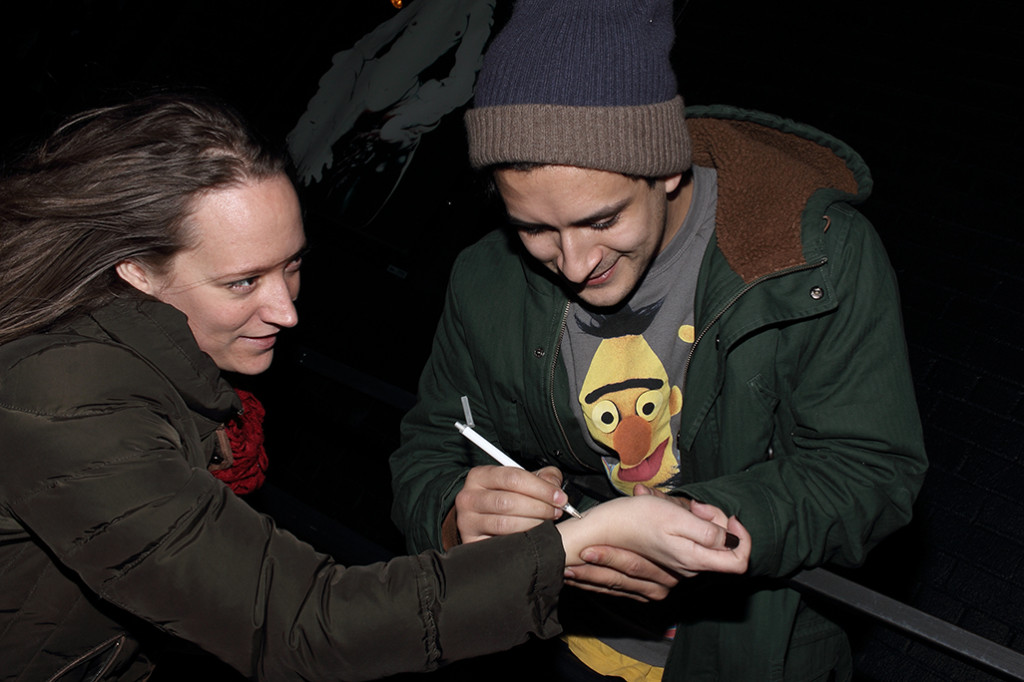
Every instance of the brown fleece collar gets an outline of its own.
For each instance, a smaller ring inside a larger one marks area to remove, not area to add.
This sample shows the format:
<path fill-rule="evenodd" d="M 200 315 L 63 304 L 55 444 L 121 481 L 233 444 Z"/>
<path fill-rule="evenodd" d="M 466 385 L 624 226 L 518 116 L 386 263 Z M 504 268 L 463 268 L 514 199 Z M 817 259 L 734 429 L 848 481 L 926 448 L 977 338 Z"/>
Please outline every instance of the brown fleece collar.
<path fill-rule="evenodd" d="M 718 170 L 718 199 L 716 232 L 717 244 L 731 266 L 746 283 L 766 274 L 805 263 L 801 236 L 801 218 L 808 200 L 819 188 L 834 188 L 853 194 L 857 189 L 857 182 L 845 163 L 831 149 L 809 140 L 752 122 L 703 118 L 687 119 L 692 140 L 694 164 Z"/>

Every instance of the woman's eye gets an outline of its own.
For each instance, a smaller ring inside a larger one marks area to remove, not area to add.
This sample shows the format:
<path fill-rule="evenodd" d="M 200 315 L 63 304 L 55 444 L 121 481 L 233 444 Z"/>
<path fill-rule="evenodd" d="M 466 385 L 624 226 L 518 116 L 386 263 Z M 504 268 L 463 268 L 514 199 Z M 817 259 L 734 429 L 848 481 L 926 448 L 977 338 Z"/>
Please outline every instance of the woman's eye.
<path fill-rule="evenodd" d="M 298 272 L 301 268 L 303 260 L 301 257 L 299 257 L 289 262 L 285 269 L 285 271 L 289 273 L 293 273 Z"/>
<path fill-rule="evenodd" d="M 249 277 L 229 283 L 227 286 L 230 289 L 238 291 L 251 289 L 256 284 L 257 277 Z"/>

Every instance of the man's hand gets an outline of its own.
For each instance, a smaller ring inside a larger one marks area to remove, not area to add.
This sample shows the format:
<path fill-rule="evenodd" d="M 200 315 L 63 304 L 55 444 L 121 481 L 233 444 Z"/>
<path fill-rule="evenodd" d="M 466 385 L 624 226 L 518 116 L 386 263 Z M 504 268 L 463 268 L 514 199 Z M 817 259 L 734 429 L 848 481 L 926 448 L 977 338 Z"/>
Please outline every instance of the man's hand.
<path fill-rule="evenodd" d="M 546 520 L 558 519 L 564 513 L 561 508 L 568 500 L 566 493 L 561 489 L 562 475 L 556 467 L 547 467 L 534 473 L 512 467 L 490 466 L 477 466 L 469 471 L 464 486 L 455 499 L 456 524 L 463 542 L 468 543 L 494 536 L 506 535 L 527 530 Z"/>
<path fill-rule="evenodd" d="M 584 549 L 580 556 L 585 564 L 565 568 L 566 584 L 590 591 L 621 596 L 643 602 L 664 599 L 678 582 L 678 577 L 647 558 L 629 550 L 608 546 L 595 546 Z"/>

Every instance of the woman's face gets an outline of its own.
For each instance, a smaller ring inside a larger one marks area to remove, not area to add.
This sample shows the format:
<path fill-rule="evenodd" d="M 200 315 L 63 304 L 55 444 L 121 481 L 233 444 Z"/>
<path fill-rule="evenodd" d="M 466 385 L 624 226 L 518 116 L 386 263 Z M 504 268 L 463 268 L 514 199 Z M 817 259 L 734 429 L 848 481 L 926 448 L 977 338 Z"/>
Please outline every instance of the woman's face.
<path fill-rule="evenodd" d="M 298 319 L 294 303 L 299 293 L 301 256 L 305 240 L 298 199 L 290 181 L 282 175 L 210 192 L 198 198 L 191 220 L 195 245 L 172 256 L 167 273 L 157 276 L 134 265 L 134 277 L 143 280 L 140 285 L 119 266 L 118 271 L 133 285 L 183 312 L 200 348 L 211 357 L 220 369 L 245 374 L 259 374 L 270 366 L 277 334 L 281 329 L 294 326 Z"/>

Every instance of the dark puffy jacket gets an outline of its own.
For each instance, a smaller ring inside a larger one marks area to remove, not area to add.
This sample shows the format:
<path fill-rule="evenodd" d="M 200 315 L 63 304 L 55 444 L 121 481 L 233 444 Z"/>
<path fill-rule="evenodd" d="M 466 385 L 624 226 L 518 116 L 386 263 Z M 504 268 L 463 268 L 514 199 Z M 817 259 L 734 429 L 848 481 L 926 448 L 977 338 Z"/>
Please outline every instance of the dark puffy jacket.
<path fill-rule="evenodd" d="M 443 556 L 432 552 L 365 567 L 344 568 L 276 527 L 272 520 L 255 512 L 207 471 L 218 426 L 239 408 L 235 394 L 196 344 L 181 313 L 154 301 L 119 301 L 52 333 L 34 335 L 0 346 L 0 680 L 143 680 L 150 668 L 137 639 L 153 626 L 201 646 L 246 675 L 263 679 L 367 679 L 405 671 L 433 669 L 443 662 L 505 648 L 525 640 L 529 633 L 550 637 L 559 631 L 555 607 L 564 559 L 559 535 L 549 523 L 527 533 L 467 547 Z"/>

